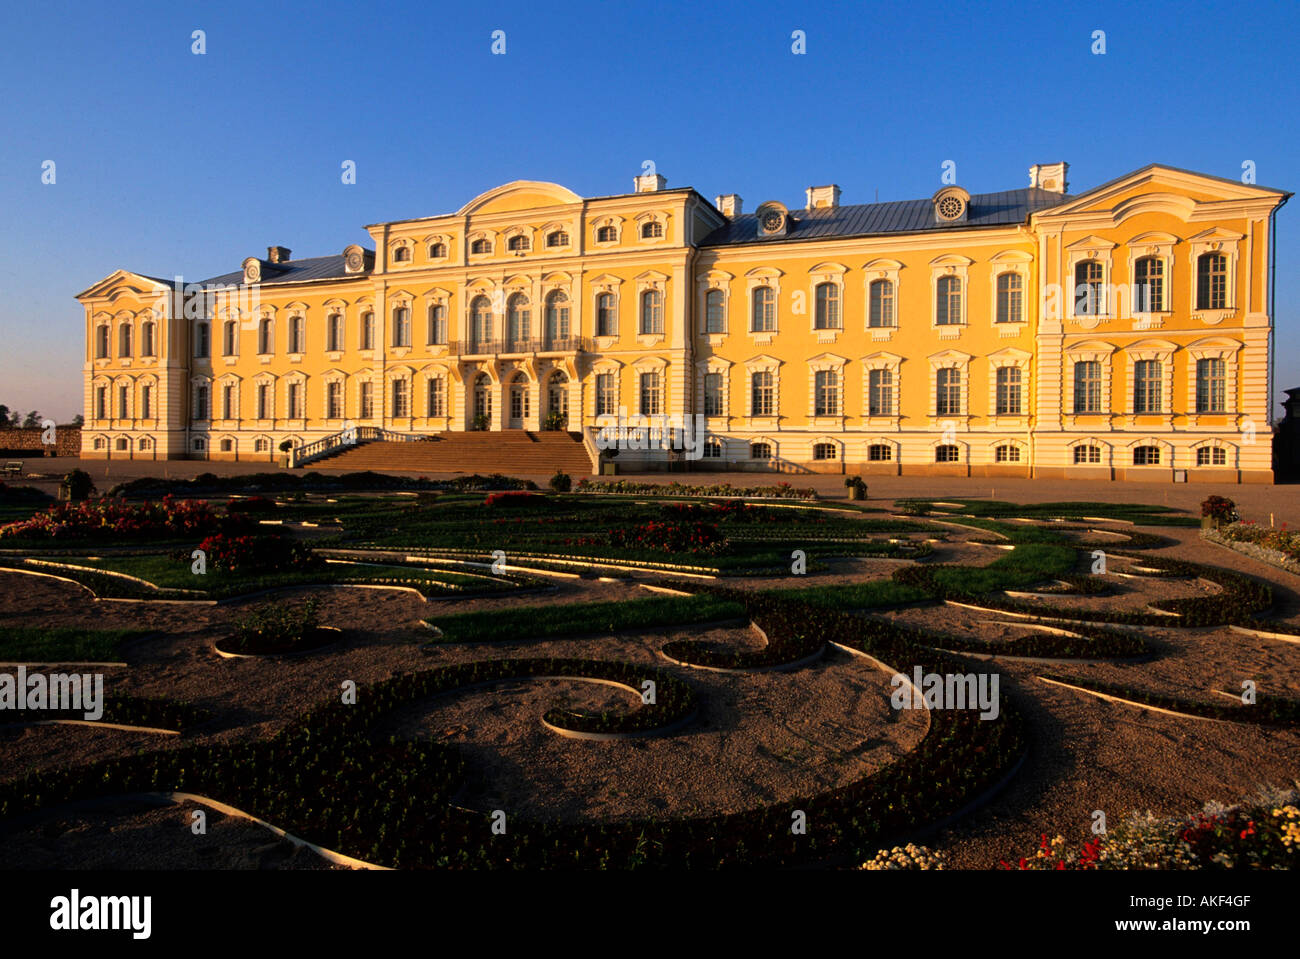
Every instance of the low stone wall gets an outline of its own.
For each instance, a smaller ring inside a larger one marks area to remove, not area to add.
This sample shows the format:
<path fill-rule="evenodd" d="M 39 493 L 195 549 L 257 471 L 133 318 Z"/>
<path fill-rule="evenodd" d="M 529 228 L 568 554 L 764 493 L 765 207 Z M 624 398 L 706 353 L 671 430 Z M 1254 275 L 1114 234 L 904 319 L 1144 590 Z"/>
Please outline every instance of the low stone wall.
<path fill-rule="evenodd" d="M 55 444 L 43 444 L 42 439 L 45 431 L 41 427 L 0 429 L 0 452 L 9 457 L 42 455 L 49 456 L 79 456 L 81 451 L 81 427 L 67 425 L 59 425 L 55 427 Z"/>

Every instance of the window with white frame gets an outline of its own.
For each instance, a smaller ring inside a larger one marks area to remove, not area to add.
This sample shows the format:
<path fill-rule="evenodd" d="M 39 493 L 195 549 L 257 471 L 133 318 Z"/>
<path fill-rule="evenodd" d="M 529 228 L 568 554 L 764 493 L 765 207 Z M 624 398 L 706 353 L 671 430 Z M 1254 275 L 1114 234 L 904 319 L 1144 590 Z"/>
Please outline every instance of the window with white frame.
<path fill-rule="evenodd" d="M 195 386 L 194 395 L 194 409 L 193 418 L 196 420 L 207 420 L 209 417 L 209 390 L 207 384 L 199 384 Z"/>
<path fill-rule="evenodd" d="M 488 344 L 492 341 L 493 329 L 493 313 L 489 298 L 484 295 L 475 296 L 470 305 L 471 339 L 475 347 Z"/>
<path fill-rule="evenodd" d="M 272 418 L 272 405 L 273 401 L 271 384 L 263 382 L 258 384 L 256 393 L 257 405 L 257 415 L 258 419 L 268 419 Z"/>
<path fill-rule="evenodd" d="M 195 348 L 194 357 L 201 358 L 207 359 L 210 355 L 210 335 L 209 324 L 206 322 L 200 322 L 196 324 L 195 333 Z"/>
<path fill-rule="evenodd" d="M 147 320 L 142 324 L 141 349 L 141 357 L 151 357 L 155 355 L 155 323 L 151 320 Z"/>
<path fill-rule="evenodd" d="M 301 354 L 305 352 L 305 318 L 300 315 L 295 315 L 290 318 L 288 352 L 292 354 Z"/>
<path fill-rule="evenodd" d="M 996 374 L 996 415 L 1008 415 L 1017 416 L 1022 414 L 1022 371 L 1019 367 L 1009 366 L 997 367 Z"/>
<path fill-rule="evenodd" d="M 97 359 L 106 359 L 110 358 L 110 332 L 108 324 L 100 324 L 96 329 L 96 349 L 95 354 Z"/>
<path fill-rule="evenodd" d="M 340 419 L 344 416 L 343 403 L 343 382 L 339 380 L 331 380 L 326 385 L 326 416 L 330 419 Z"/>
<path fill-rule="evenodd" d="M 998 275 L 996 281 L 997 293 L 996 322 L 1000 324 L 1011 323 L 1020 323 L 1024 321 L 1024 278 L 1019 272 L 1003 272 Z"/>
<path fill-rule="evenodd" d="M 894 416 L 894 372 L 890 369 L 873 369 L 868 371 L 868 416 Z"/>
<path fill-rule="evenodd" d="M 705 295 L 705 332 L 711 334 L 719 334 L 725 332 L 725 293 L 719 289 L 709 289 Z"/>
<path fill-rule="evenodd" d="M 151 384 L 143 384 L 140 389 L 140 409 L 139 407 L 140 419 L 148 420 L 152 418 L 152 392 L 153 388 Z"/>
<path fill-rule="evenodd" d="M 640 301 L 641 311 L 639 332 L 643 335 L 664 334 L 663 295 L 659 289 L 648 289 L 641 293 Z"/>
<path fill-rule="evenodd" d="M 723 443 L 717 438 L 711 437 L 705 440 L 702 451 L 703 459 L 721 459 L 723 455 Z"/>
<path fill-rule="evenodd" d="M 392 398 L 392 417 L 397 418 L 405 418 L 410 416 L 410 381 L 404 377 L 394 378 L 390 383 Z"/>
<path fill-rule="evenodd" d="M 814 328 L 818 330 L 834 330 L 842 328 L 840 308 L 840 292 L 838 283 L 827 281 L 817 284 L 814 291 L 815 297 L 815 317 Z"/>
<path fill-rule="evenodd" d="M 662 377 L 660 371 L 645 371 L 640 373 L 639 380 L 640 414 L 645 415 L 658 415 L 663 412 Z"/>
<path fill-rule="evenodd" d="M 1224 466 L 1227 462 L 1227 454 L 1224 448 L 1216 446 L 1203 446 L 1196 449 L 1196 463 L 1197 467 L 1212 466 Z"/>
<path fill-rule="evenodd" d="M 721 416 L 725 414 L 723 384 L 725 375 L 721 372 L 712 371 L 705 373 L 703 378 L 704 412 L 706 416 Z"/>
<path fill-rule="evenodd" d="M 838 458 L 838 452 L 836 444 L 828 442 L 814 443 L 812 451 L 814 461 L 823 461 L 834 460 Z"/>
<path fill-rule="evenodd" d="M 223 325 L 223 355 L 227 357 L 234 357 L 237 353 L 238 333 L 238 326 L 235 320 L 229 318 Z"/>
<path fill-rule="evenodd" d="M 1134 448 L 1133 455 L 1133 465 L 1138 466 L 1149 466 L 1160 465 L 1161 461 L 1161 451 L 1158 446 L 1150 445 L 1141 445 Z"/>
<path fill-rule="evenodd" d="M 960 452 L 959 447 L 953 444 L 942 444 L 935 447 L 935 463 L 954 463 L 960 461 Z"/>
<path fill-rule="evenodd" d="M 1103 377 L 1102 363 L 1098 360 L 1081 360 L 1075 362 L 1073 366 L 1074 397 L 1073 402 L 1075 414 L 1095 414 L 1103 412 L 1102 375 Z"/>
<path fill-rule="evenodd" d="M 392 314 L 392 347 L 409 347 L 411 343 L 411 332 L 410 309 L 405 304 L 394 307 Z"/>
<path fill-rule="evenodd" d="M 893 461 L 893 447 L 887 444 L 870 444 L 867 449 L 867 459 L 871 462 L 888 462 Z"/>
<path fill-rule="evenodd" d="M 1135 414 L 1158 414 L 1162 412 L 1162 363 L 1157 360 L 1139 360 L 1134 363 L 1134 389 L 1133 408 Z"/>
<path fill-rule="evenodd" d="M 751 416 L 760 417 L 769 417 L 775 415 L 775 374 L 769 370 L 759 370 L 751 373 Z"/>
<path fill-rule="evenodd" d="M 962 282 L 960 277 L 954 276 L 940 276 L 936 285 L 936 325 L 958 325 L 962 323 Z"/>
<path fill-rule="evenodd" d="M 259 321 L 258 334 L 258 351 L 260 355 L 269 355 L 274 353 L 274 330 L 273 325 L 274 321 L 268 317 L 264 317 Z"/>
<path fill-rule="evenodd" d="M 484 238 L 476 238 L 471 243 L 471 254 L 478 255 L 485 255 L 492 253 L 492 245 L 491 240 Z"/>
<path fill-rule="evenodd" d="M 570 334 L 570 321 L 569 298 L 563 290 L 554 290 L 547 294 L 545 305 L 545 335 L 548 345 L 557 345 L 567 340 Z"/>
<path fill-rule="evenodd" d="M 304 390 L 302 382 L 290 382 L 287 389 L 287 417 L 291 419 L 297 419 L 302 417 L 304 408 L 303 394 Z"/>
<path fill-rule="evenodd" d="M 428 377 L 427 383 L 427 416 L 431 418 L 446 416 L 445 393 L 445 380 L 442 375 Z"/>
<path fill-rule="evenodd" d="M 936 370 L 936 394 L 935 411 L 937 416 L 956 416 L 961 414 L 962 406 L 962 379 L 961 370 L 953 367 L 947 367 Z"/>
<path fill-rule="evenodd" d="M 893 282 L 888 279 L 878 279 L 871 282 L 869 286 L 869 305 L 868 328 L 891 328 L 895 326 L 895 291 Z"/>
<path fill-rule="evenodd" d="M 603 292 L 597 295 L 596 306 L 596 336 L 617 336 L 618 330 L 617 325 L 616 302 L 614 294 L 609 292 Z"/>
<path fill-rule="evenodd" d="M 1196 395 L 1195 408 L 1197 413 L 1206 414 L 1227 413 L 1227 374 L 1226 361 L 1221 358 L 1202 358 L 1196 360 Z"/>
<path fill-rule="evenodd" d="M 336 312 L 330 314 L 327 318 L 327 337 L 326 350 L 333 352 L 343 351 L 344 346 L 344 329 L 343 316 Z"/>
<path fill-rule="evenodd" d="M 1229 268 L 1228 257 L 1220 252 L 1208 252 L 1200 255 L 1197 260 L 1196 310 L 1216 310 L 1227 309 L 1229 301 L 1228 294 Z"/>
<path fill-rule="evenodd" d="M 236 386 L 232 383 L 225 383 L 222 387 L 222 417 L 228 420 L 238 418 Z"/>
<path fill-rule="evenodd" d="M 1092 317 L 1105 315 L 1104 265 L 1099 261 L 1091 259 L 1079 261 L 1075 266 L 1074 315 L 1078 317 Z"/>
<path fill-rule="evenodd" d="M 773 332 L 776 328 L 776 292 L 771 286 L 763 285 L 754 288 L 751 295 L 752 301 L 751 332 Z"/>
<path fill-rule="evenodd" d="M 1154 255 L 1139 257 L 1134 264 L 1134 272 L 1133 313 L 1146 313 L 1161 312 L 1165 310 L 1165 266 L 1163 258 Z"/>
<path fill-rule="evenodd" d="M 771 443 L 761 441 L 750 444 L 750 458 L 756 460 L 765 459 L 773 459 L 773 449 Z"/>
<path fill-rule="evenodd" d="M 617 414 L 619 403 L 617 376 L 611 372 L 603 372 L 596 375 L 595 404 L 595 415 L 600 416 Z"/>
<path fill-rule="evenodd" d="M 375 347 L 375 319 L 373 311 L 365 311 L 360 318 L 359 343 L 360 349 L 365 350 L 373 350 Z"/>
<path fill-rule="evenodd" d="M 994 458 L 995 462 L 1000 464 L 1011 463 L 1017 463 L 1021 461 L 1021 451 L 1020 447 L 1014 444 L 999 444 L 994 451 Z"/>
<path fill-rule="evenodd" d="M 1088 444 L 1073 447 L 1073 463 L 1076 465 L 1082 465 L 1099 464 L 1101 461 L 1101 450 L 1099 446 Z"/>
<path fill-rule="evenodd" d="M 373 418 L 374 408 L 374 394 L 373 383 L 369 381 L 362 381 L 359 385 L 358 393 L 359 407 L 359 414 L 361 418 L 366 419 Z"/>
<path fill-rule="evenodd" d="M 840 401 L 841 379 L 839 370 L 820 370 L 815 373 L 814 392 L 814 416 L 840 416 Z"/>
<path fill-rule="evenodd" d="M 448 341 L 447 318 L 447 310 L 445 305 L 441 303 L 431 303 L 427 309 L 427 345 L 445 345 Z"/>

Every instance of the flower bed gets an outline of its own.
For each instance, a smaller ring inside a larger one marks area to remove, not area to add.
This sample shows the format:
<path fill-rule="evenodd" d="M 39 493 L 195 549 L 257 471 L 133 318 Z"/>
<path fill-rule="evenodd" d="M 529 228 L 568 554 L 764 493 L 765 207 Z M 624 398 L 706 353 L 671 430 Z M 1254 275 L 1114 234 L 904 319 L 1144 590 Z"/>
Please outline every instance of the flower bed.
<path fill-rule="evenodd" d="M 216 510 L 200 500 L 177 500 L 169 495 L 157 503 L 129 504 L 121 500 L 105 499 L 75 503 L 59 503 L 27 520 L 0 526 L 0 543 L 10 540 L 63 541 L 137 541 L 163 538 L 198 537 L 252 529 L 252 522 L 244 516 Z"/>
<path fill-rule="evenodd" d="M 584 478 L 576 484 L 575 492 L 593 494 L 637 494 L 641 495 L 702 497 L 715 496 L 738 497 L 760 497 L 811 501 L 819 498 L 814 488 L 797 488 L 786 482 L 764 486 L 736 487 L 729 483 L 692 485 L 674 481 L 666 484 L 661 484 L 622 480 L 612 482 L 606 481 L 594 481 Z"/>
<path fill-rule="evenodd" d="M 1279 529 L 1260 527 L 1249 521 L 1233 523 L 1215 530 L 1204 530 L 1202 536 L 1207 540 L 1227 547 L 1293 573 L 1300 574 L 1300 535 L 1287 529 L 1285 524 Z"/>
<path fill-rule="evenodd" d="M 281 535 L 262 534 L 258 535 L 220 533 L 203 538 L 198 548 L 206 554 L 214 569 L 228 573 L 247 574 L 281 570 L 304 570 L 320 568 L 323 564 L 309 548 Z M 191 555 L 182 551 L 177 557 L 183 562 L 190 562 Z"/>

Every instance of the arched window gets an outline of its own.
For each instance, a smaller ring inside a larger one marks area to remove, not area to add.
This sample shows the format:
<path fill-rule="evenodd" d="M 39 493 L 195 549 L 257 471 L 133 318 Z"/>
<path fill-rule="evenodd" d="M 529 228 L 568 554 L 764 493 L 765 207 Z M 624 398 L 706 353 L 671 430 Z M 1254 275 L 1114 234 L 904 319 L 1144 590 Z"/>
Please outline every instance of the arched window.
<path fill-rule="evenodd" d="M 265 438 L 257 438 L 254 443 L 254 448 L 255 452 L 264 453 L 270 451 L 270 441 Z"/>
<path fill-rule="evenodd" d="M 96 359 L 106 359 L 110 357 L 110 333 L 108 325 L 102 324 L 96 328 Z"/>
<path fill-rule="evenodd" d="M 1074 447 L 1073 454 L 1073 463 L 1076 465 L 1099 464 L 1101 461 L 1101 451 L 1100 447 L 1093 445 L 1082 445 Z"/>
<path fill-rule="evenodd" d="M 407 306 L 396 306 L 392 314 L 392 346 L 397 347 L 407 347 L 411 346 L 410 311 Z"/>
<path fill-rule="evenodd" d="M 885 462 L 893 460 L 893 451 L 892 447 L 886 444 L 872 444 L 868 446 L 868 461 L 877 462 Z"/>
<path fill-rule="evenodd" d="M 428 306 L 427 317 L 427 344 L 432 345 L 441 345 L 447 343 L 446 307 L 442 304 L 435 303 Z"/>
<path fill-rule="evenodd" d="M 428 255 L 430 259 L 441 259 L 447 257 L 447 249 L 446 244 L 439 242 L 431 243 L 428 249 Z"/>
<path fill-rule="evenodd" d="M 491 241 L 485 238 L 479 238 L 471 242 L 471 253 L 477 255 L 489 254 L 493 251 Z"/>
<path fill-rule="evenodd" d="M 1146 445 L 1134 447 L 1133 458 L 1133 465 L 1138 466 L 1147 466 L 1160 465 L 1161 459 L 1161 452 L 1159 446 Z"/>
<path fill-rule="evenodd" d="M 236 321 L 227 319 L 223 325 L 223 355 L 228 357 L 235 356 L 237 352 L 237 338 L 238 326 Z"/>
<path fill-rule="evenodd" d="M 995 399 L 997 415 L 1022 415 L 1022 371 L 1019 367 L 1003 366 L 996 369 Z"/>
<path fill-rule="evenodd" d="M 764 442 L 756 442 L 751 444 L 750 449 L 750 458 L 755 460 L 766 459 L 773 459 L 773 454 L 771 444 Z"/>
<path fill-rule="evenodd" d="M 547 248 L 565 247 L 569 245 L 569 234 L 561 229 L 548 234 L 546 238 L 546 244 Z"/>
<path fill-rule="evenodd" d="M 869 328 L 889 328 L 895 326 L 895 299 L 893 282 L 887 279 L 878 279 L 871 283 L 869 289 L 869 309 L 868 324 Z"/>
<path fill-rule="evenodd" d="M 598 295 L 596 302 L 596 335 L 601 336 L 616 336 L 618 332 L 614 294 L 606 292 Z"/>
<path fill-rule="evenodd" d="M 815 373 L 814 405 L 814 416 L 840 416 L 840 377 L 838 371 L 832 370 L 820 370 Z"/>
<path fill-rule="evenodd" d="M 409 262 L 411 259 L 411 251 L 409 247 L 405 246 L 399 246 L 393 250 L 393 262 Z"/>
<path fill-rule="evenodd" d="M 1228 259 L 1226 255 L 1218 252 L 1204 253 L 1198 258 L 1197 269 L 1197 310 L 1227 309 L 1227 301 Z"/>
<path fill-rule="evenodd" d="M 508 250 L 512 252 L 520 252 L 530 250 L 530 242 L 527 236 L 522 234 L 518 234 L 508 238 Z"/>
<path fill-rule="evenodd" d="M 1023 278 L 1019 273 L 1005 272 L 997 276 L 997 286 L 996 323 L 1019 323 L 1024 321 L 1023 290 Z"/>
<path fill-rule="evenodd" d="M 833 460 L 837 459 L 837 449 L 835 444 L 831 443 L 816 443 L 813 447 L 813 459 L 819 461 Z"/>
<path fill-rule="evenodd" d="M 476 347 L 491 344 L 493 333 L 493 321 L 491 304 L 487 296 L 480 295 L 474 298 L 470 305 L 471 327 L 471 338 Z"/>
<path fill-rule="evenodd" d="M 641 305 L 640 334 L 662 334 L 664 330 L 663 303 L 662 293 L 656 289 L 644 290 L 641 296 Z"/>
<path fill-rule="evenodd" d="M 119 328 L 119 333 L 118 356 L 122 358 L 130 358 L 132 355 L 132 326 L 128 323 L 124 323 Z"/>
<path fill-rule="evenodd" d="M 209 324 L 205 322 L 199 322 L 195 328 L 195 352 L 194 354 L 196 358 L 208 358 L 210 355 L 210 337 Z"/>
<path fill-rule="evenodd" d="M 342 314 L 332 313 L 327 317 L 327 350 L 336 352 L 344 350 L 344 326 Z"/>
<path fill-rule="evenodd" d="M 375 322 L 373 312 L 367 311 L 361 315 L 360 319 L 359 344 L 359 348 L 363 350 L 370 350 L 374 349 L 375 339 Z"/>
<path fill-rule="evenodd" d="M 618 236 L 616 227 L 609 225 L 598 228 L 596 236 L 597 242 L 604 243 L 611 243 L 616 241 Z"/>
<path fill-rule="evenodd" d="M 641 231 L 641 237 L 646 239 L 653 238 L 661 238 L 663 235 L 663 225 L 657 220 L 649 220 L 642 224 Z"/>
<path fill-rule="evenodd" d="M 962 321 L 962 285 L 961 278 L 956 276 L 941 276 L 938 281 L 936 291 L 936 325 L 960 325 Z"/>
<path fill-rule="evenodd" d="M 1139 414 L 1159 414 L 1162 410 L 1162 374 L 1161 363 L 1156 360 L 1141 360 L 1134 363 L 1134 413 Z"/>
<path fill-rule="evenodd" d="M 525 348 L 530 338 L 531 316 L 530 303 L 526 295 L 521 293 L 515 293 L 509 299 L 507 306 L 507 330 L 508 348 L 521 349 Z"/>
<path fill-rule="evenodd" d="M 569 378 L 563 370 L 556 370 L 549 379 L 547 390 L 547 406 L 546 413 L 548 419 L 554 418 L 556 424 L 559 429 L 567 428 L 568 422 L 568 394 Z"/>
<path fill-rule="evenodd" d="M 1134 312 L 1138 313 L 1159 312 L 1164 310 L 1164 262 L 1160 257 L 1148 256 L 1137 259 L 1135 266 Z"/>
<path fill-rule="evenodd" d="M 955 416 L 961 413 L 961 371 L 954 368 L 945 368 L 937 371 L 936 382 L 936 416 Z"/>
<path fill-rule="evenodd" d="M 155 355 L 155 323 L 151 320 L 147 320 L 142 324 L 141 333 L 141 357 L 151 357 Z"/>
<path fill-rule="evenodd" d="M 1000 444 L 995 449 L 995 462 L 1000 463 L 1011 463 L 1020 462 L 1021 458 L 1021 451 L 1019 447 L 1013 444 Z"/>
<path fill-rule="evenodd" d="M 545 312 L 545 334 L 548 346 L 552 348 L 563 348 L 563 344 L 568 340 L 570 332 L 570 321 L 569 300 L 567 294 L 559 290 L 555 290 L 547 294 Z"/>
<path fill-rule="evenodd" d="M 1207 446 L 1196 449 L 1196 466 L 1225 466 L 1227 461 L 1226 450 L 1220 447 Z"/>
<path fill-rule="evenodd" d="M 295 315 L 290 318 L 288 353 L 293 354 L 301 354 L 305 352 L 305 318 L 300 315 Z"/>
<path fill-rule="evenodd" d="M 829 329 L 837 329 L 841 327 L 840 315 L 839 288 L 834 282 L 824 282 L 817 285 L 815 289 L 815 328 L 820 330 Z"/>
<path fill-rule="evenodd" d="M 264 355 L 272 354 L 274 350 L 273 325 L 273 320 L 267 317 L 263 317 L 259 322 L 258 337 L 258 350 L 259 354 Z"/>
<path fill-rule="evenodd" d="M 1103 265 L 1097 260 L 1084 260 L 1075 265 L 1075 316 L 1099 316 L 1104 314 Z"/>
<path fill-rule="evenodd" d="M 948 444 L 936 446 L 935 453 L 935 463 L 951 463 L 960 461 L 960 450 L 956 445 Z"/>
<path fill-rule="evenodd" d="M 760 286 L 755 288 L 752 293 L 752 308 L 751 331 L 756 332 L 773 332 L 776 328 L 776 292 L 771 286 Z"/>
<path fill-rule="evenodd" d="M 774 374 L 767 370 L 751 373 L 751 416 L 773 416 L 775 407 L 775 395 Z"/>
<path fill-rule="evenodd" d="M 705 295 L 705 333 L 721 333 L 725 332 L 724 313 L 725 297 L 723 291 L 718 289 L 711 289 Z"/>

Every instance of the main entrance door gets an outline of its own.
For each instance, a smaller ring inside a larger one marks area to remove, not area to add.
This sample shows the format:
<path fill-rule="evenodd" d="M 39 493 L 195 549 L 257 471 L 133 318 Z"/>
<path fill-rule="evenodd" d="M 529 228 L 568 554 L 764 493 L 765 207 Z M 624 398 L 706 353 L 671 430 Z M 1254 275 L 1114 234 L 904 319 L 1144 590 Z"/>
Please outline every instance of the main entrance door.
<path fill-rule="evenodd" d="M 529 404 L 528 381 L 523 375 L 518 375 L 512 382 L 510 390 L 509 427 L 516 429 L 522 429 L 529 414 Z"/>

